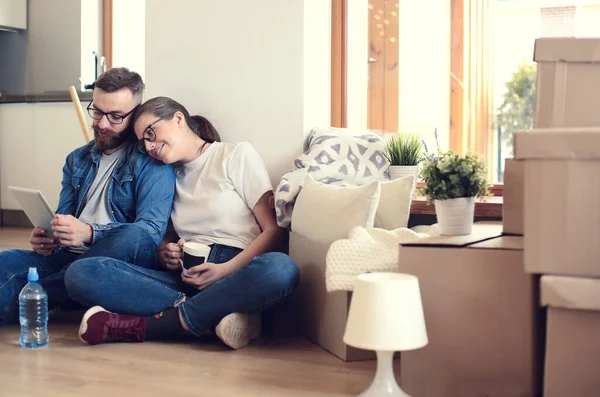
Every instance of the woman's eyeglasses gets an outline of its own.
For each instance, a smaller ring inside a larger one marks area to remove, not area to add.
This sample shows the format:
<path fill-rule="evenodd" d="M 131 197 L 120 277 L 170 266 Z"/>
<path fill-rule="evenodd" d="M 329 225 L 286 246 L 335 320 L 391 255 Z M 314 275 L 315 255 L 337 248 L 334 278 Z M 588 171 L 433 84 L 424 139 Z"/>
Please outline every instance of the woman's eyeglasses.
<path fill-rule="evenodd" d="M 162 118 L 158 119 L 152 123 L 144 130 L 142 139 L 138 140 L 138 145 L 141 151 L 145 153 L 147 153 L 145 146 L 145 142 L 154 142 L 156 139 L 156 132 L 154 128 L 155 124 L 162 120 Z"/>

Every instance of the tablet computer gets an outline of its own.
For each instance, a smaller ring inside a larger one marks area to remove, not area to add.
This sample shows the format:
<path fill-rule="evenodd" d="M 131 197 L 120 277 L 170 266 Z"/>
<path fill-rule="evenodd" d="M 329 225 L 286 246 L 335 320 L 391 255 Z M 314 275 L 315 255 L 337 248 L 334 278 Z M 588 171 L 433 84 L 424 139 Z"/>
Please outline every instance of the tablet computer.
<path fill-rule="evenodd" d="M 46 230 L 46 237 L 55 238 L 52 234 L 51 221 L 56 215 L 44 197 L 40 190 L 36 190 L 12 186 L 8 186 L 10 190 L 16 199 L 34 227 L 42 228 Z"/>

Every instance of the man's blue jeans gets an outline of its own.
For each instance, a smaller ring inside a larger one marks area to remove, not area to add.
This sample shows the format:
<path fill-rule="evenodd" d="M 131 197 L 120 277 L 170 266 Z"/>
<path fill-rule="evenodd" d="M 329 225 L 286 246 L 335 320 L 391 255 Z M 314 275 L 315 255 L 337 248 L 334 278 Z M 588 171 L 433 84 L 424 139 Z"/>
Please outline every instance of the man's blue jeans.
<path fill-rule="evenodd" d="M 155 254 L 156 246 L 152 239 L 144 229 L 134 224 L 124 224 L 110 230 L 105 237 L 93 244 L 87 251 L 80 255 L 70 252 L 63 248 L 48 256 L 41 256 L 30 250 L 9 250 L 0 252 L 0 325 L 12 324 L 18 322 L 18 295 L 27 282 L 28 268 L 33 267 L 37 268 L 41 285 L 47 290 L 49 301 L 49 308 L 51 309 L 68 301 L 69 297 L 65 286 L 64 279 L 67 268 L 78 261 L 95 257 L 111 257 L 133 263 L 137 266 L 149 268 L 155 268 Z"/>
<path fill-rule="evenodd" d="M 179 272 L 154 270 L 138 267 L 119 260 L 108 258 L 91 258 L 79 260 L 68 269 L 65 276 L 65 282 L 70 297 L 76 302 L 86 306 L 99 305 L 112 312 L 145 316 L 153 315 L 177 306 L 187 327 L 196 335 L 201 335 L 203 331 L 215 326 L 223 317 L 234 312 L 255 313 L 271 307 L 294 291 L 299 281 L 299 271 L 295 262 L 288 255 L 273 252 L 255 257 L 249 264 L 227 277 L 200 291 L 193 288 L 184 283 Z M 237 255 L 241 250 L 235 247 L 213 244 L 208 261 L 214 263 L 224 263 Z"/>

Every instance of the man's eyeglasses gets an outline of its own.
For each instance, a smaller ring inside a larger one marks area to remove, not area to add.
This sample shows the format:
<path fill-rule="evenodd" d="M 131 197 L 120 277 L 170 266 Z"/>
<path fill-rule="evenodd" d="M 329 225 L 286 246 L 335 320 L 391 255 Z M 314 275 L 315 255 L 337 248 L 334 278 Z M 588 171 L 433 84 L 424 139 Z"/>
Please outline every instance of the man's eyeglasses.
<path fill-rule="evenodd" d="M 91 118 L 95 120 L 101 120 L 105 115 L 110 124 L 122 124 L 124 119 L 126 118 L 137 109 L 138 106 L 136 106 L 130 111 L 122 115 L 114 113 L 106 113 L 100 110 L 93 107 L 91 101 L 87 107 L 88 114 Z"/>

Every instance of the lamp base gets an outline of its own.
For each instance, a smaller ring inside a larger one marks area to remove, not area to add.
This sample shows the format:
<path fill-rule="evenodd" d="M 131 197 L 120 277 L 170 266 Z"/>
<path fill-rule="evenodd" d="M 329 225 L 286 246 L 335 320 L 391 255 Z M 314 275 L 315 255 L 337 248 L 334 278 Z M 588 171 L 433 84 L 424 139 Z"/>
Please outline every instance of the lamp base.
<path fill-rule="evenodd" d="M 394 353 L 393 351 L 377 351 L 377 371 L 372 383 L 364 392 L 358 395 L 358 397 L 411 397 L 401 389 L 397 383 L 394 375 L 392 362 Z"/>

